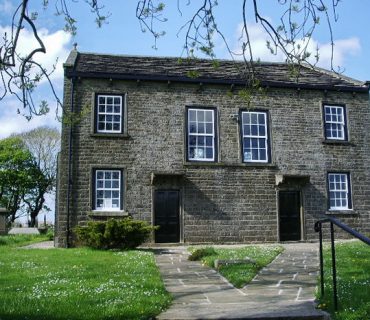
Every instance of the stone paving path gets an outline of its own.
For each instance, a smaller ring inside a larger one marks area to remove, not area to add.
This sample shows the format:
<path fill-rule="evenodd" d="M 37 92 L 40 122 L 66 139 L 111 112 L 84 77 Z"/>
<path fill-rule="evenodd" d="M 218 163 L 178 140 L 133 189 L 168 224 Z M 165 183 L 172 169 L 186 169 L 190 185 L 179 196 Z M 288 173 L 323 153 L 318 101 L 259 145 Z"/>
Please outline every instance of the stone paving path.
<path fill-rule="evenodd" d="M 258 274 L 252 282 L 242 289 L 236 289 L 224 278 L 212 269 L 203 266 L 198 262 L 187 261 L 188 253 L 185 247 L 164 248 L 158 251 L 156 261 L 160 269 L 167 290 L 173 295 L 174 299 L 172 306 L 158 317 L 158 319 L 325 319 L 327 315 L 314 307 L 314 291 L 316 286 L 318 267 L 317 244 L 301 243 L 284 245 L 286 250 Z"/>
<path fill-rule="evenodd" d="M 36 243 L 21 247 L 19 248 L 26 249 L 50 249 L 54 248 L 54 241 L 42 241 L 44 242 L 40 242 Z"/>

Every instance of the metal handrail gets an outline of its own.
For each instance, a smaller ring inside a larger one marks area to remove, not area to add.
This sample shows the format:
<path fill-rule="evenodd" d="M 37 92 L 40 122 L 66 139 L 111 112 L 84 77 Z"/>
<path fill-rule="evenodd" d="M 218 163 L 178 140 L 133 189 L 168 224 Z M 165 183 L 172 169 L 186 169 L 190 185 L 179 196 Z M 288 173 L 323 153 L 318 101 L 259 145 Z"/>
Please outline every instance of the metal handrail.
<path fill-rule="evenodd" d="M 331 246 L 332 262 L 333 287 L 333 294 L 334 308 L 337 312 L 338 308 L 337 281 L 336 270 L 335 244 L 334 237 L 334 224 L 340 228 L 351 235 L 369 245 L 370 245 L 370 238 L 363 235 L 340 221 L 334 217 L 325 215 L 322 215 L 326 218 L 321 219 L 315 223 L 314 228 L 316 232 L 319 232 L 320 248 L 320 264 L 321 296 L 325 295 L 324 294 L 324 281 L 323 258 L 323 249 L 322 226 L 323 223 L 330 223 Z"/>

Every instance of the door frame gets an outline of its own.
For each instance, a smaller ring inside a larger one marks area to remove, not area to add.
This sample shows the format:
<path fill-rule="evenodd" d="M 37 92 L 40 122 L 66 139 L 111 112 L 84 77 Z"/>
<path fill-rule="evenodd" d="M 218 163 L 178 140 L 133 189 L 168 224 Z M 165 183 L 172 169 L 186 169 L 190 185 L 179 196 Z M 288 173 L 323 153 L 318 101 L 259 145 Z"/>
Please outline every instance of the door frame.
<path fill-rule="evenodd" d="M 177 191 L 179 195 L 179 209 L 178 207 L 179 213 L 179 243 L 184 243 L 183 230 L 183 200 L 183 191 L 182 187 L 173 187 L 175 188 L 167 187 L 162 187 L 164 188 L 158 187 L 154 187 L 152 188 L 151 197 L 152 197 L 151 202 L 152 204 L 151 223 L 153 227 L 155 224 L 155 192 L 158 191 Z M 153 231 L 153 243 L 158 243 L 156 242 L 155 241 L 155 234 Z"/>
<path fill-rule="evenodd" d="M 281 242 L 280 235 L 280 198 L 279 196 L 280 192 L 295 192 L 299 193 L 300 208 L 299 213 L 300 219 L 300 223 L 301 239 L 297 241 L 304 241 L 306 238 L 306 234 L 304 226 L 305 226 L 304 207 L 304 203 L 303 190 L 299 188 L 280 188 L 282 189 L 277 189 L 276 194 L 277 214 L 277 238 L 279 242 Z"/>

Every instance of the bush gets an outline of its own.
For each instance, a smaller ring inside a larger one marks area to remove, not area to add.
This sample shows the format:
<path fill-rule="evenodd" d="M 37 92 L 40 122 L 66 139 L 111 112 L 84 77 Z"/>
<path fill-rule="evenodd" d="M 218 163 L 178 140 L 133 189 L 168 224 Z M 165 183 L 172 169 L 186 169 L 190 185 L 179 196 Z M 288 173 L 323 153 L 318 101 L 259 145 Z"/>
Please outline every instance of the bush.
<path fill-rule="evenodd" d="M 217 254 L 214 248 L 212 247 L 204 247 L 206 248 L 201 248 L 194 250 L 188 258 L 188 260 L 193 261 L 197 261 L 202 259 L 203 257 L 208 256 L 216 255 Z"/>
<path fill-rule="evenodd" d="M 143 221 L 138 221 L 131 218 L 125 218 L 123 219 L 110 219 L 104 222 L 90 221 L 87 225 L 82 227 L 80 226 L 75 228 L 75 233 L 80 244 L 86 246 L 98 249 L 133 249 L 145 242 L 156 228 L 151 226 Z"/>

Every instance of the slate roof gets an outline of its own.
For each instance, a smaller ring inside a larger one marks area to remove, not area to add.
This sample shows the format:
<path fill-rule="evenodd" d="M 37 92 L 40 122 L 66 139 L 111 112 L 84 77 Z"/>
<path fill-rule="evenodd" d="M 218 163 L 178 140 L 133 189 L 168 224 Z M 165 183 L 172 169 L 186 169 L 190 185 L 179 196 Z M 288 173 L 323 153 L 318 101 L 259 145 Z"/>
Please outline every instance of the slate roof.
<path fill-rule="evenodd" d="M 67 77 L 76 76 L 80 77 L 97 78 L 141 80 L 215 83 L 242 85 L 245 84 L 246 72 L 244 63 L 225 60 L 217 60 L 217 67 L 212 60 L 202 59 L 181 59 L 170 57 L 156 57 L 115 55 L 83 53 L 73 50 L 65 63 L 65 73 Z M 293 74 L 289 65 L 282 63 L 255 63 L 255 76 L 261 82 L 262 86 L 279 87 L 288 87 L 350 91 L 361 91 L 366 93 L 369 89 L 368 84 L 322 69 L 305 66 L 301 66 L 299 77 Z M 196 77 L 190 77 L 189 72 L 196 72 Z"/>

